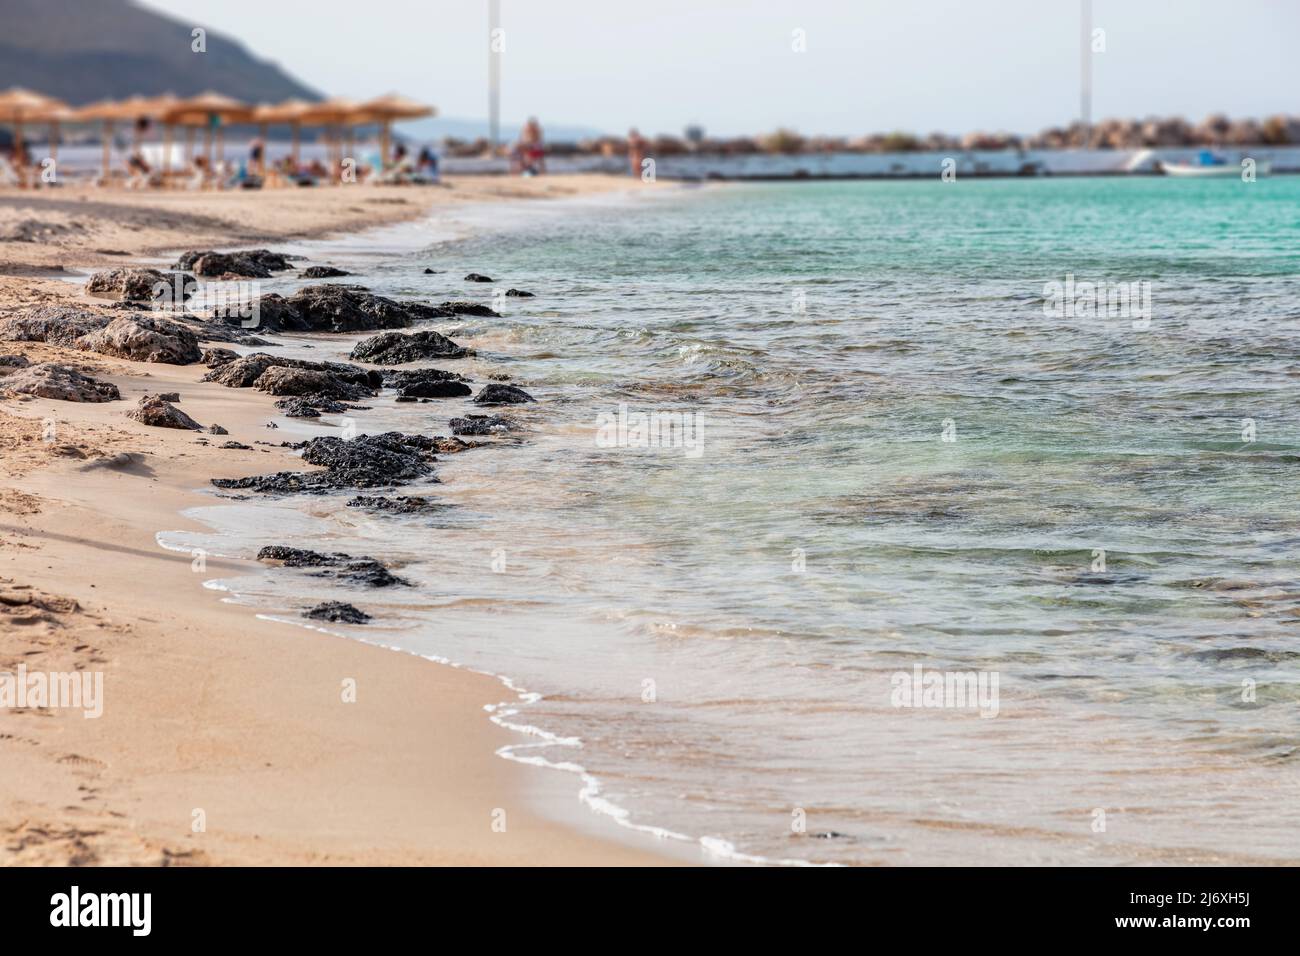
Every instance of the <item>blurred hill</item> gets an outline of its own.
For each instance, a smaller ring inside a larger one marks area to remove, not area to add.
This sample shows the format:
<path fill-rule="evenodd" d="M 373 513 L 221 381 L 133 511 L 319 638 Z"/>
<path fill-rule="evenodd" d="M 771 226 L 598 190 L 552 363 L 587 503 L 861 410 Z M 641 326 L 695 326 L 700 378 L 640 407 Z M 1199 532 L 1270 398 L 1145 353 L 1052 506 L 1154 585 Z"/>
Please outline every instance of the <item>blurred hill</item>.
<path fill-rule="evenodd" d="M 245 101 L 277 101 L 292 97 L 317 100 L 322 94 L 303 85 L 275 64 L 255 58 L 236 39 L 208 30 L 205 53 L 193 52 L 191 30 L 196 26 L 136 6 L 128 0 L 0 0 L 0 87 L 23 86 L 63 99 L 75 106 L 103 98 L 119 98 L 135 94 L 154 95 L 170 92 L 182 97 L 212 89 Z"/>

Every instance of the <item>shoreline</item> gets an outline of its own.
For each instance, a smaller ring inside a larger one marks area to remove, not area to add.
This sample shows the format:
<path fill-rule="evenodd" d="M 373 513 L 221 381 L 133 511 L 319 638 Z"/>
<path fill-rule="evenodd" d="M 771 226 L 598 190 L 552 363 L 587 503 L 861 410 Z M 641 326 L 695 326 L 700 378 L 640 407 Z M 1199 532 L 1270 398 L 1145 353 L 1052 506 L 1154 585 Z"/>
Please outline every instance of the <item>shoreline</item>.
<path fill-rule="evenodd" d="M 119 386 L 124 401 L 93 405 L 48 400 L 6 401 L 1 417 L 7 518 L 0 527 L 0 587 L 20 626 L 4 627 L 0 669 L 104 670 L 105 713 L 95 721 L 61 710 L 6 712 L 4 745 L 14 770 L 0 787 L 1 862 L 10 864 L 491 863 L 649 864 L 678 862 L 652 843 L 580 832 L 534 810 L 532 792 L 549 784 L 495 751 L 525 739 L 491 722 L 483 708 L 502 703 L 501 681 L 454 666 L 418 666 L 385 648 L 302 628 L 284 628 L 196 586 L 218 572 L 236 572 L 248 562 L 208 557 L 200 575 L 188 555 L 165 551 L 157 543 L 160 513 L 198 526 L 181 512 L 209 500 L 195 490 L 215 474 L 238 476 L 269 472 L 297 459 L 260 445 L 272 397 L 195 381 L 207 368 L 136 363 L 42 344 L 5 342 L 0 352 L 69 362 Z M 250 223 L 233 237 L 191 231 L 178 243 L 148 194 L 108 196 L 88 207 L 125 206 L 141 225 L 133 248 L 103 254 L 121 228 L 92 218 L 91 242 L 44 243 L 0 245 L 2 307 L 80 300 L 79 291 L 61 279 L 15 280 L 135 261 L 182 245 L 230 248 L 253 242 L 328 237 L 355 229 L 353 210 L 320 193 L 293 202 L 329 203 L 311 222 Z M 181 408 L 204 424 L 219 423 L 249 451 L 222 451 L 193 432 L 147 427 L 124 418 L 135 397 L 156 391 L 182 391 Z M 500 194 L 464 189 L 452 201 L 494 201 L 628 187 L 626 179 L 513 182 Z M 371 227 L 419 218 L 446 204 L 441 195 L 384 208 Z M 0 195 L 0 212 L 39 210 L 49 194 Z M 181 196 L 163 198 L 254 206 L 266 196 Z M 341 702 L 342 680 L 356 681 L 356 703 Z M 54 441 L 41 441 L 42 422 L 55 419 Z M 45 224 L 62 224 L 64 193 Z M 421 192 L 405 188 L 398 198 L 421 199 Z M 504 810 L 505 832 L 493 829 Z"/>

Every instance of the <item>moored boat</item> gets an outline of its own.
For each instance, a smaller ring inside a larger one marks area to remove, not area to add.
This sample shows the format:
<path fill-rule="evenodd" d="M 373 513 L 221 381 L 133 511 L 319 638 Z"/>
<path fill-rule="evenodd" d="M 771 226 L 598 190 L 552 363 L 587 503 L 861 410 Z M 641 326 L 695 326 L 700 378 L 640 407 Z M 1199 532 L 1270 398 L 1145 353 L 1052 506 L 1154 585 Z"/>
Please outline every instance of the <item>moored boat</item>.
<path fill-rule="evenodd" d="M 1202 152 L 1195 163 L 1181 163 L 1159 162 L 1156 167 L 1164 174 L 1177 177 L 1200 178 L 1219 178 L 1240 177 L 1245 167 L 1241 164 L 1231 164 L 1220 156 L 1207 150 Z M 1255 177 L 1268 175 L 1271 171 L 1271 162 L 1266 160 L 1255 163 L 1254 172 Z"/>

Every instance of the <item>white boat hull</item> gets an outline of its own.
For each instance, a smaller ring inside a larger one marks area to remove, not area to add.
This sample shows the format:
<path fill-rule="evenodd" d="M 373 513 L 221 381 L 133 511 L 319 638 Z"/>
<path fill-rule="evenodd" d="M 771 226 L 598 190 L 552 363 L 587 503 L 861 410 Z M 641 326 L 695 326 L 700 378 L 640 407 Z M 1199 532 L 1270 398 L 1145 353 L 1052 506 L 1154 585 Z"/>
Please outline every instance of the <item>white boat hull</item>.
<path fill-rule="evenodd" d="M 1164 174 L 1177 177 L 1200 178 L 1240 178 L 1244 169 L 1239 164 L 1211 165 L 1199 165 L 1175 163 L 1163 163 L 1160 168 Z M 1271 162 L 1263 161 L 1256 164 L 1255 173 L 1256 177 L 1268 175 L 1271 171 Z"/>

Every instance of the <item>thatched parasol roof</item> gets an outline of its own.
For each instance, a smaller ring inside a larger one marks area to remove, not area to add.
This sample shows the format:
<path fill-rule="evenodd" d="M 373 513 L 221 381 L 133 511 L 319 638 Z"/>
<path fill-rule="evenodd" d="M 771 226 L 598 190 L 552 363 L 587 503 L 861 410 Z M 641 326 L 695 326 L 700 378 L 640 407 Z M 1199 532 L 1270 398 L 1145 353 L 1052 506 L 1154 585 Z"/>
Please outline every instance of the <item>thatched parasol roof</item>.
<path fill-rule="evenodd" d="M 24 124 L 67 121 L 75 114 L 63 101 L 15 86 L 0 92 L 0 122 Z"/>
<path fill-rule="evenodd" d="M 361 111 L 376 119 L 386 119 L 390 120 L 413 119 L 438 115 L 435 108 L 415 101 L 395 93 L 362 102 L 359 107 Z"/>
<path fill-rule="evenodd" d="M 187 126 L 208 126 L 215 117 L 224 124 L 248 122 L 253 114 L 253 108 L 238 100 L 213 91 L 208 91 L 191 98 L 179 100 L 160 117 L 166 123 Z"/>

